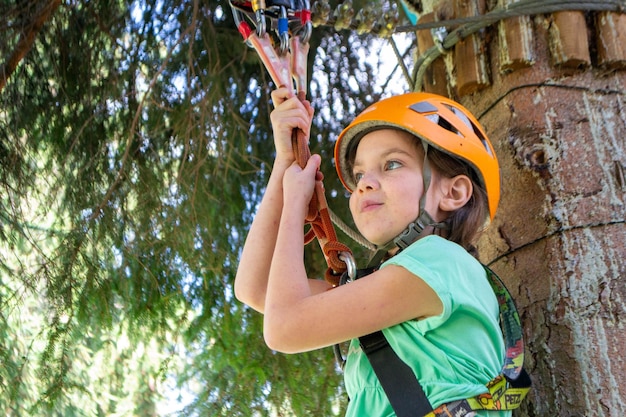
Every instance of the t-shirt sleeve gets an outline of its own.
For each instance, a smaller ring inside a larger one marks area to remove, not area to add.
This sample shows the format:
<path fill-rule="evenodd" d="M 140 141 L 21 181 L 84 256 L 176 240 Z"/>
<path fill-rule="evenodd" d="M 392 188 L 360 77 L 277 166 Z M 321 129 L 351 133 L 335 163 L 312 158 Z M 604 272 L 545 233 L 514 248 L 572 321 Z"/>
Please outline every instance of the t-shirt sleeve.
<path fill-rule="evenodd" d="M 423 334 L 438 327 L 450 317 L 452 310 L 452 299 L 448 281 L 445 276 L 441 276 L 447 271 L 432 267 L 433 260 L 441 259 L 446 249 L 437 244 L 437 239 L 433 239 L 429 236 L 424 238 L 408 247 L 397 255 L 385 262 L 382 267 L 390 265 L 396 265 L 404 268 L 429 285 L 441 300 L 443 307 L 442 313 L 438 315 L 425 318 L 414 322 L 417 330 Z"/>

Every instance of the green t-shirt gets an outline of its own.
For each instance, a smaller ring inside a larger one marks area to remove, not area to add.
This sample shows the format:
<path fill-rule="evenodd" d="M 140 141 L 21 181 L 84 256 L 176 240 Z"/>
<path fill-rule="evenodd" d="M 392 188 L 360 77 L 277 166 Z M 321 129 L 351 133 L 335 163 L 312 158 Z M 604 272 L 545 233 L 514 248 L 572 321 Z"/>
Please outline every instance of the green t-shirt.
<path fill-rule="evenodd" d="M 384 263 L 381 268 L 391 265 L 401 266 L 422 279 L 437 293 L 443 303 L 443 312 L 439 316 L 405 322 L 382 330 L 391 346 L 401 359 L 413 369 L 425 393 L 433 407 L 456 400 L 468 398 L 487 392 L 486 384 L 500 373 L 505 355 L 505 348 L 499 322 L 499 309 L 497 300 L 481 264 L 460 246 L 437 236 L 428 236 L 416 242 Z M 379 417 L 396 416 L 366 356 L 355 339 L 351 342 L 345 367 L 345 384 L 350 400 L 346 416 L 353 417 Z M 512 412 L 490 412 L 480 411 L 477 416 L 510 416 Z"/>

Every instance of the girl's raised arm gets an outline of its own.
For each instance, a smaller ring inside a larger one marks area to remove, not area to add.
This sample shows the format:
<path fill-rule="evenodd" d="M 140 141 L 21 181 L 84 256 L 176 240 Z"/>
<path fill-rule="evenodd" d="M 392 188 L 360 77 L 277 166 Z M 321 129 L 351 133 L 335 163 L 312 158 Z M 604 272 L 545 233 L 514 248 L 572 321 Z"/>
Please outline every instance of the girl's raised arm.
<path fill-rule="evenodd" d="M 276 153 L 274 164 L 262 201 L 259 206 L 244 246 L 236 276 L 234 289 L 236 298 L 259 312 L 264 312 L 268 278 L 271 262 L 274 252 L 283 206 L 283 188 L 282 183 L 285 170 L 293 164 L 294 158 L 291 142 L 292 131 L 297 128 L 302 130 L 308 138 L 313 111 L 308 102 L 301 102 L 286 88 L 280 88 L 272 93 L 272 98 L 275 108 L 271 115 Z M 318 282 L 311 285 L 319 286 Z"/>

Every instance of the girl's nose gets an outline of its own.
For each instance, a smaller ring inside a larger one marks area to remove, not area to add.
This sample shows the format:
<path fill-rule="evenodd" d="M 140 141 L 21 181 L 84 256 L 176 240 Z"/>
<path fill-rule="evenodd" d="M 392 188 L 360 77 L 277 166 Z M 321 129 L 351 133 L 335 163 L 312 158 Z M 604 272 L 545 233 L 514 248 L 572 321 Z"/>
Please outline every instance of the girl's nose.
<path fill-rule="evenodd" d="M 373 172 L 369 171 L 368 172 L 362 173 L 357 183 L 357 189 L 360 191 L 373 190 L 379 188 L 379 182 L 377 176 Z"/>

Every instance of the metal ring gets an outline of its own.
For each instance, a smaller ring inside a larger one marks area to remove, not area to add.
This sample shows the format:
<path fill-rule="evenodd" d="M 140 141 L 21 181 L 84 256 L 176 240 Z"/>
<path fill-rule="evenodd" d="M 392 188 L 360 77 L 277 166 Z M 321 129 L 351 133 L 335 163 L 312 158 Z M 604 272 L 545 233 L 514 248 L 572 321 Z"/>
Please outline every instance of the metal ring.
<path fill-rule="evenodd" d="M 278 51 L 279 49 L 279 55 L 284 55 L 288 52 L 289 48 L 289 37 L 290 39 L 288 24 L 288 17 L 287 8 L 283 6 L 280 6 L 280 12 L 278 20 L 278 36 L 280 41 Z"/>
<path fill-rule="evenodd" d="M 347 282 L 350 282 L 356 279 L 357 271 L 356 265 L 353 254 L 351 252 L 343 251 L 339 253 L 339 259 L 343 261 L 346 265 L 347 269 L 348 278 Z"/>
<path fill-rule="evenodd" d="M 310 19 L 311 7 L 309 0 L 303 0 L 300 5 L 302 14 L 306 11 L 309 15 L 307 19 L 302 28 L 300 35 L 300 39 L 303 44 L 307 44 L 311 38 L 312 32 L 312 23 Z"/>

